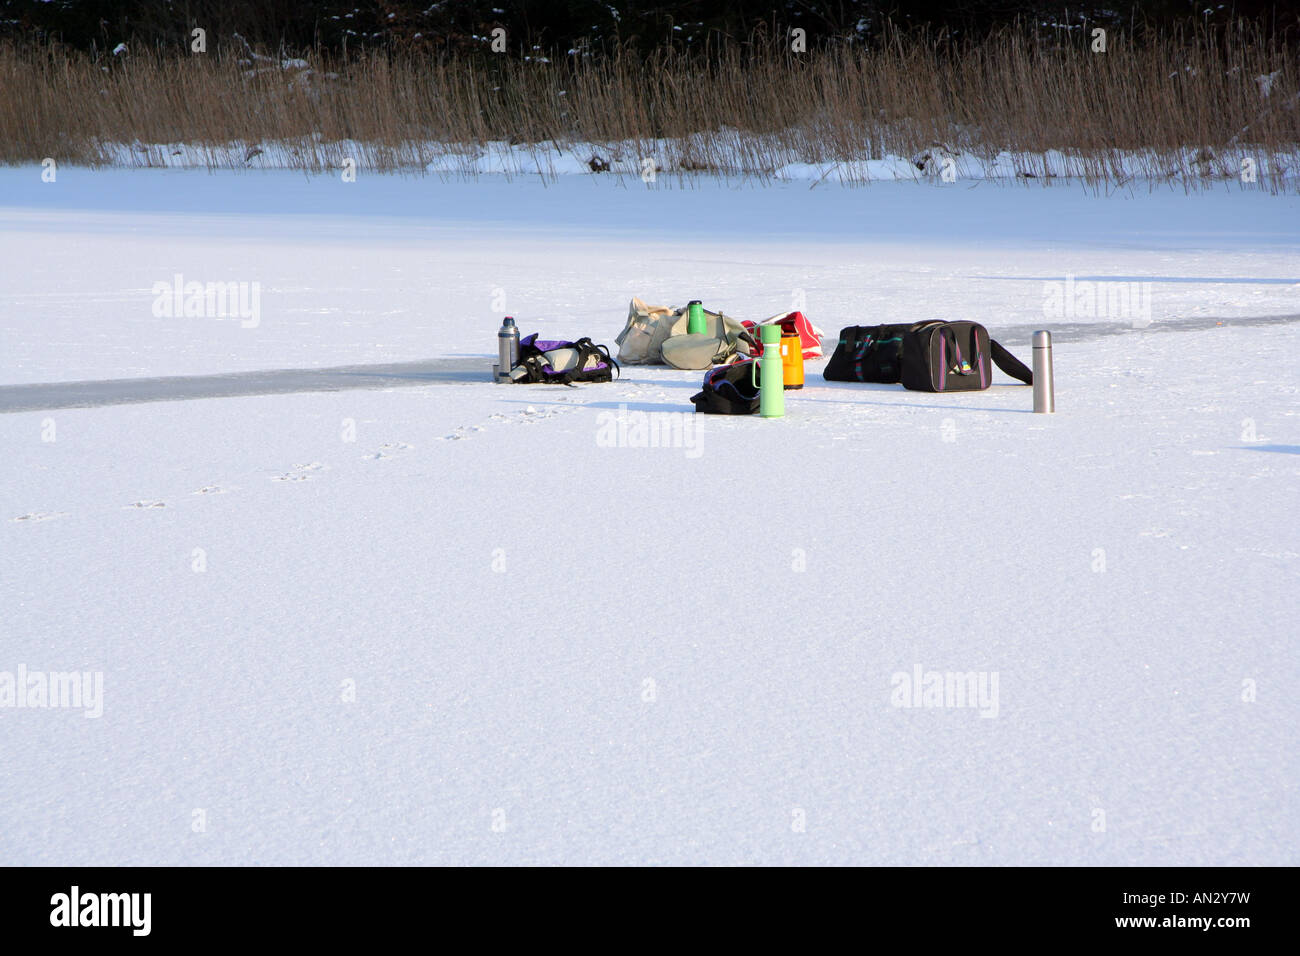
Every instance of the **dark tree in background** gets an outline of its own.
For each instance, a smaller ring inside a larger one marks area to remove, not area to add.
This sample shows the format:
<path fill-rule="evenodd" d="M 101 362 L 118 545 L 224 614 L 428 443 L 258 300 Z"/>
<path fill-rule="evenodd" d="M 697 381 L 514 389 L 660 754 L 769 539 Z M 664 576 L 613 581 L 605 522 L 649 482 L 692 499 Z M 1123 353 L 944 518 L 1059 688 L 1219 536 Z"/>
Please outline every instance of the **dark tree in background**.
<path fill-rule="evenodd" d="M 339 52 L 379 48 L 460 51 L 487 50 L 495 27 L 506 30 L 508 52 L 515 55 L 582 55 L 625 44 L 642 50 L 667 44 L 689 47 L 749 42 L 753 38 L 784 36 L 794 26 L 806 29 L 809 47 L 829 43 L 873 43 L 884 35 L 886 26 L 929 29 L 934 35 L 968 39 L 1011 24 L 1046 32 L 1092 25 L 1125 27 L 1138 37 L 1145 30 L 1192 24 L 1221 30 L 1239 17 L 1259 21 L 1271 32 L 1291 41 L 1300 30 L 1300 6 L 1293 2 L 1190 0 L 1109 0 L 1068 3 L 1037 0 L 956 0 L 948 3 L 871 0 L 788 0 L 778 3 L 745 0 L 361 0 L 0 0 L 0 35 L 22 42 L 56 42 L 82 49 L 112 50 L 118 43 L 184 48 L 194 26 L 204 27 L 212 45 L 231 41 L 236 34 L 257 46 L 294 51 L 315 48 Z"/>

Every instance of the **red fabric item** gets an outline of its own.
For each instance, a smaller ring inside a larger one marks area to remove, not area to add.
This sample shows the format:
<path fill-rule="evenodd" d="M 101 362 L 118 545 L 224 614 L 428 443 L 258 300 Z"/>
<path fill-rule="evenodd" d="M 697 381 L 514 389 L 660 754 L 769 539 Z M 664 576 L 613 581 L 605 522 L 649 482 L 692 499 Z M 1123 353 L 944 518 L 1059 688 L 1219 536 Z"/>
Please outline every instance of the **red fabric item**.
<path fill-rule="evenodd" d="M 801 311 L 794 311 L 782 316 L 778 315 L 758 323 L 748 320 L 742 320 L 742 323 L 757 341 L 759 337 L 759 325 L 776 324 L 780 325 L 784 334 L 796 334 L 800 336 L 804 359 L 821 359 L 823 355 L 821 340 L 824 333 L 813 325 Z"/>
<path fill-rule="evenodd" d="M 799 334 L 805 359 L 822 357 L 821 338 L 819 332 L 801 311 L 793 311 L 775 322 L 781 326 L 785 334 Z"/>

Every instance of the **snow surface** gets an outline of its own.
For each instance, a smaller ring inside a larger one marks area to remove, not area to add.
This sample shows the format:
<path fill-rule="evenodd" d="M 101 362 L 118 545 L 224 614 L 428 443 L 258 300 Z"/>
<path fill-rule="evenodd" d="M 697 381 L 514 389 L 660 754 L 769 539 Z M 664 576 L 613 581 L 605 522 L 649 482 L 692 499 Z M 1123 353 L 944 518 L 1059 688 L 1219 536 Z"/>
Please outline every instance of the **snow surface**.
<path fill-rule="evenodd" d="M 1300 199 L 1229 186 L 1211 193 L 923 184 L 734 186 L 567 177 L 556 183 L 302 174 L 60 169 L 54 184 L 29 167 L 0 171 L 0 413 L 0 507 L 0 672 L 102 672 L 103 714 L 0 706 L 0 862 L 29 864 L 486 863 L 1296 864 L 1297 508 L 1300 485 Z M 615 384 L 569 389 L 487 382 L 501 314 L 530 331 L 613 342 L 632 294 L 671 305 L 695 298 L 747 318 L 799 304 L 820 327 L 929 318 L 976 318 L 1028 361 L 1028 331 L 1056 328 L 1057 415 L 1032 415 L 1029 390 L 1002 376 L 988 392 L 945 396 L 823 382 L 815 363 L 783 421 L 689 416 L 700 373 L 634 366 Z M 155 316 L 151 288 L 180 272 L 187 280 L 260 282 L 260 321 Z M 928 671 L 997 674 L 997 709 L 896 707 L 896 675 Z M 1150 315 L 1044 317 L 1051 282 L 1149 281 Z M 691 447 L 607 447 L 612 418 L 666 412 Z M 226 397 L 119 404 L 114 396 L 176 376 L 219 376 Z M 330 391 L 282 391 L 343 366 L 377 366 Z M 59 408 L 57 382 L 65 395 L 94 393 L 99 407 Z"/>

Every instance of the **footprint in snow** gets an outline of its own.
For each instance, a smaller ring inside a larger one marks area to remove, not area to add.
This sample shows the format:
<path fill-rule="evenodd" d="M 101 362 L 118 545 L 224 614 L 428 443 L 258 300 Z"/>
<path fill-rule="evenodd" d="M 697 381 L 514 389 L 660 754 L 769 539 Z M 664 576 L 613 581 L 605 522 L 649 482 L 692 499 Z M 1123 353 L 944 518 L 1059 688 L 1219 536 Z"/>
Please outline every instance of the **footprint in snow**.
<path fill-rule="evenodd" d="M 222 494 L 226 493 L 226 489 L 215 485 L 208 485 L 192 493 L 198 495 Z"/>
<path fill-rule="evenodd" d="M 14 517 L 11 521 L 18 522 L 36 522 L 48 520 L 65 516 L 69 513 L 61 512 L 36 512 Z"/>
<path fill-rule="evenodd" d="M 413 446 L 403 442 L 383 443 L 378 450 L 362 457 L 366 460 L 383 460 L 391 458 L 395 452 L 410 450 Z"/>
<path fill-rule="evenodd" d="M 166 507 L 165 502 L 161 501 L 140 500 L 124 507 L 129 508 L 146 509 L 151 508 L 162 508 Z"/>
<path fill-rule="evenodd" d="M 303 481 L 310 480 L 311 476 L 308 472 L 322 470 L 326 467 L 321 463 L 317 462 L 295 465 L 293 471 L 275 477 L 271 480 L 282 481 Z"/>
<path fill-rule="evenodd" d="M 535 423 L 556 416 L 581 411 L 584 406 L 570 404 L 565 407 L 546 410 L 539 410 L 531 405 L 513 414 L 493 413 L 488 418 L 489 423 L 505 423 L 526 424 Z M 455 428 L 452 433 L 443 436 L 444 440 L 459 440 L 469 437 L 470 433 L 487 431 L 484 425 L 466 425 Z M 566 396 L 559 396 L 557 400 L 567 402 L 572 401 Z"/>
<path fill-rule="evenodd" d="M 561 410 L 540 411 L 532 406 L 529 406 L 520 412 L 516 421 L 520 423 L 534 423 L 555 416 L 579 410 L 575 408 L 568 408 Z"/>
<path fill-rule="evenodd" d="M 444 440 L 460 440 L 469 437 L 469 433 L 486 431 L 483 426 L 459 426 L 450 434 L 444 436 Z"/>

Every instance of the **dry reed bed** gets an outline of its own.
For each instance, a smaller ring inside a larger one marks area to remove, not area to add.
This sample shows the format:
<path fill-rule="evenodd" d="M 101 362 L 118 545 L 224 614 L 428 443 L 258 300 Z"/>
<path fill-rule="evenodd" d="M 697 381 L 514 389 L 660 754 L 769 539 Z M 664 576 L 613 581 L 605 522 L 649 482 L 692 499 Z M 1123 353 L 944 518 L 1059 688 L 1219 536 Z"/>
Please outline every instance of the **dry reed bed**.
<path fill-rule="evenodd" d="M 1114 41 L 1108 53 L 1049 46 L 1031 36 L 1008 30 L 961 49 L 902 37 L 874 51 L 835 48 L 813 53 L 758 56 L 734 48 L 694 56 L 668 49 L 644 59 L 618 53 L 603 58 L 526 62 L 505 57 L 470 60 L 373 54 L 341 64 L 322 54 L 286 64 L 246 52 L 184 56 L 149 53 L 94 59 L 52 48 L 0 47 L 0 162 L 58 161 L 97 164 L 122 155 L 109 144 L 190 144 L 209 165 L 232 165 L 230 144 L 277 147 L 291 166 L 312 170 L 333 168 L 360 147 L 362 164 L 382 170 L 423 168 L 433 150 L 467 150 L 497 141 L 530 144 L 540 152 L 570 144 L 602 143 L 669 154 L 668 168 L 760 177 L 790 162 L 843 163 L 940 151 L 987 159 L 1004 152 L 1030 157 L 1057 150 L 1073 158 L 1079 177 L 1098 183 L 1121 182 L 1135 175 L 1209 180 L 1234 173 L 1239 155 L 1262 157 L 1260 181 L 1273 189 L 1295 187 L 1300 136 L 1300 72 L 1294 52 L 1246 31 L 1219 36 L 1174 36 L 1136 48 Z"/>

